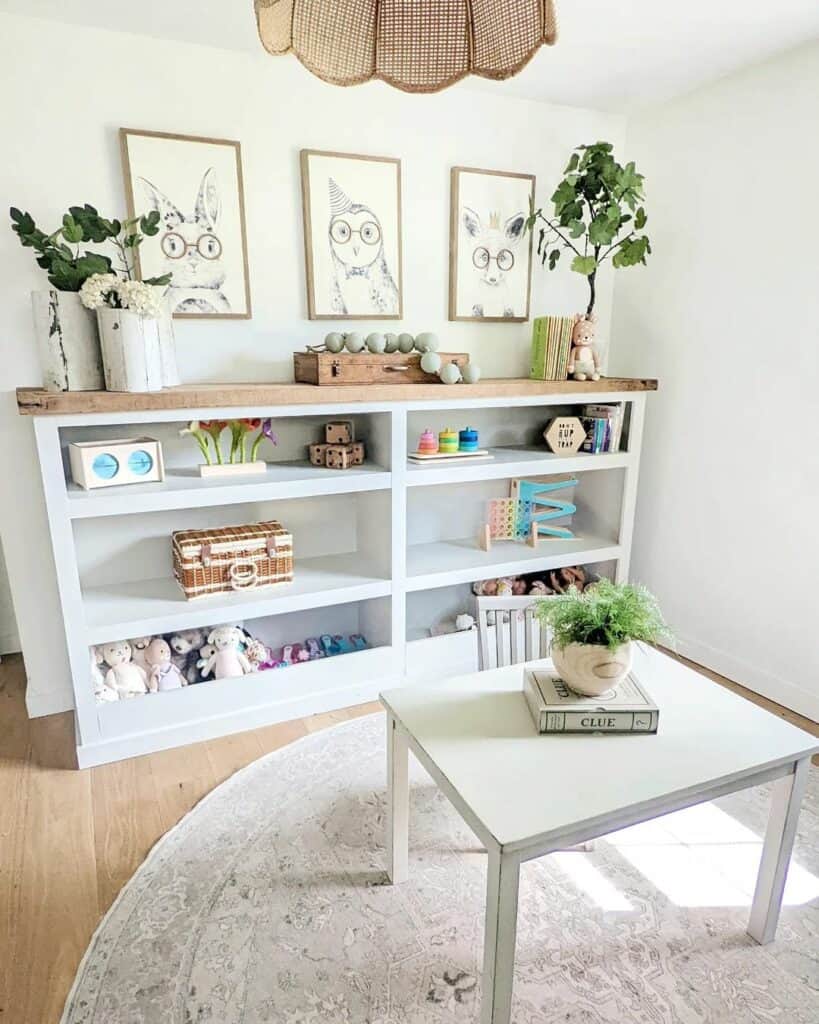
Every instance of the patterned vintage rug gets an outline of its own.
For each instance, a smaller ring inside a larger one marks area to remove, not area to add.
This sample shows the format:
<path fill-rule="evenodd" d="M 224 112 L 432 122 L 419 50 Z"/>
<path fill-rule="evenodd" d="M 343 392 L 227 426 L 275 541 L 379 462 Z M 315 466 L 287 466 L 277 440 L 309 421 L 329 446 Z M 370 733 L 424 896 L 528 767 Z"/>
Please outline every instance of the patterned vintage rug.
<path fill-rule="evenodd" d="M 396 888 L 383 885 L 384 717 L 376 714 L 308 737 L 242 770 L 208 797 L 156 847 L 119 898 L 92 941 L 67 1004 L 63 1024 L 450 1024 L 477 1022 L 486 858 L 446 801 L 417 765 L 413 775 L 410 882 Z M 617 834 L 597 844 L 593 854 L 563 853 L 523 866 L 514 1009 L 514 1024 L 817 1024 L 819 1007 L 819 772 L 813 771 L 777 942 L 763 949 L 753 944 L 744 931 L 767 804 L 765 789 L 746 792 Z"/>

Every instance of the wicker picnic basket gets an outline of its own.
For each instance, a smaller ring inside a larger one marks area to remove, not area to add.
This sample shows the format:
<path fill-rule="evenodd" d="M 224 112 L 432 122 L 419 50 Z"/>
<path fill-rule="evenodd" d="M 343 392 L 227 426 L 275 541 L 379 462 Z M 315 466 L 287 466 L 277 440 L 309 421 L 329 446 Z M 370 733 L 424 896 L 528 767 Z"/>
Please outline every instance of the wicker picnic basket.
<path fill-rule="evenodd" d="M 172 538 L 174 575 L 188 599 L 215 593 L 245 590 L 272 586 L 293 581 L 293 548 L 292 537 L 277 520 L 258 523 L 212 529 L 195 529 L 174 532 Z"/>

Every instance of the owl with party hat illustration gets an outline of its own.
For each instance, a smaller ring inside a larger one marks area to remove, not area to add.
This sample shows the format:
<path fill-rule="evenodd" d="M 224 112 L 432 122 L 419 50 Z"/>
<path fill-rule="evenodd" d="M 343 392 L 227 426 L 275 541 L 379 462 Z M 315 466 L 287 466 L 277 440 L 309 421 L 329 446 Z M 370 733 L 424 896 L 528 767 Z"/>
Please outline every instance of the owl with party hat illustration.
<path fill-rule="evenodd" d="M 367 205 L 353 202 L 332 177 L 328 177 L 330 208 L 328 240 L 333 270 L 331 285 L 331 307 L 333 312 L 342 315 L 397 315 L 399 311 L 398 289 L 385 258 L 382 226 L 377 214 Z"/>

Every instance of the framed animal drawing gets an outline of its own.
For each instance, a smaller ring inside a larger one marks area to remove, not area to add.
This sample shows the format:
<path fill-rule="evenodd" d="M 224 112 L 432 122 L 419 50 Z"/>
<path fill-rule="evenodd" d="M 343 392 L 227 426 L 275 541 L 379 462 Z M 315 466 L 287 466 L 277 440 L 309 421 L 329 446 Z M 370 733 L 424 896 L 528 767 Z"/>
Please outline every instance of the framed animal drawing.
<path fill-rule="evenodd" d="M 526 236 L 525 225 L 535 189 L 534 175 L 456 167 L 451 172 L 450 273 L 449 319 L 491 322 L 525 322 L 529 316 L 532 245 L 532 235 Z"/>
<path fill-rule="evenodd" d="M 399 159 L 307 150 L 302 150 L 301 161 L 308 310 L 310 319 L 401 319 L 402 313 L 401 164 Z"/>
<path fill-rule="evenodd" d="M 159 234 L 146 238 L 136 252 L 136 266 L 141 278 L 172 273 L 168 294 L 174 317 L 250 319 L 251 311 L 240 142 L 121 128 L 120 134 L 129 216 L 155 209 L 161 217 Z"/>

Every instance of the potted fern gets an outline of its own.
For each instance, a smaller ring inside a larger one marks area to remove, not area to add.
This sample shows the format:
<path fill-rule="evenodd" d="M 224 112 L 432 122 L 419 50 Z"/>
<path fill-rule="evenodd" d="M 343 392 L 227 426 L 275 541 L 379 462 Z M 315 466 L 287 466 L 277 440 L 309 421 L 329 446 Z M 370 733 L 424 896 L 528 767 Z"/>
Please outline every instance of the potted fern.
<path fill-rule="evenodd" d="M 578 693 L 588 696 L 599 696 L 617 687 L 632 668 L 632 641 L 656 642 L 670 636 L 655 598 L 644 586 L 629 584 L 615 584 L 605 578 L 581 592 L 572 587 L 564 594 L 546 598 L 536 603 L 536 616 L 552 630 L 551 652 L 555 667 L 567 685 Z"/>

